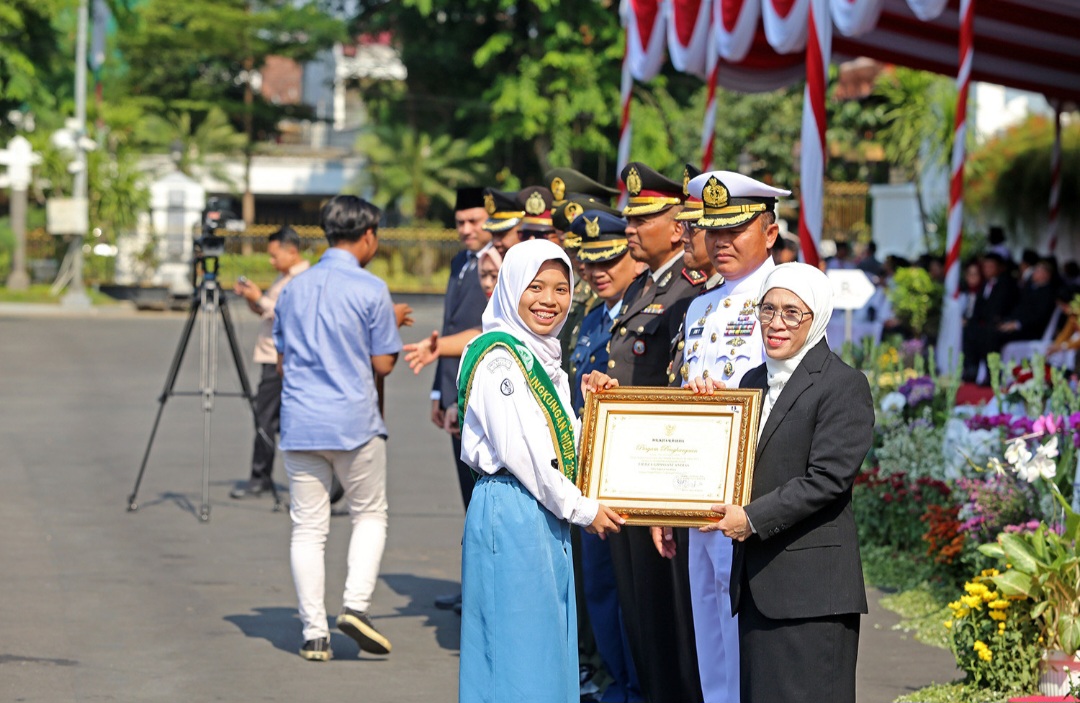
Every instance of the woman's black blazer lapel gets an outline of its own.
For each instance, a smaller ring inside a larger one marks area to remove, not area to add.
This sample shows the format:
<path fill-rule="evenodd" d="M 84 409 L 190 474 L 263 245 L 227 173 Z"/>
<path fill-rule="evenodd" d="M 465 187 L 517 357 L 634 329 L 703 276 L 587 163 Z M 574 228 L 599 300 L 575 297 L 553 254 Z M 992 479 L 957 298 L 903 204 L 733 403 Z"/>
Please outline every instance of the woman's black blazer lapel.
<path fill-rule="evenodd" d="M 815 379 L 820 372 L 830 353 L 827 341 L 825 338 L 807 353 L 786 384 L 771 411 L 758 441 L 756 452 L 756 458 L 760 458 L 763 449 L 768 443 L 784 417 L 801 395 L 814 384 Z M 768 393 L 766 380 L 765 394 Z"/>

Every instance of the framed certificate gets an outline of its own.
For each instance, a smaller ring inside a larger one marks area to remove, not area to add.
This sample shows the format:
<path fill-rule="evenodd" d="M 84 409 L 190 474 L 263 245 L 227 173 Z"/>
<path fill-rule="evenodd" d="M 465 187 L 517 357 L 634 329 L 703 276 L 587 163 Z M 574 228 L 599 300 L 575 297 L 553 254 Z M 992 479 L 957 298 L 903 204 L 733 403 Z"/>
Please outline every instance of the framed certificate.
<path fill-rule="evenodd" d="M 761 404 L 760 389 L 719 389 L 712 395 L 696 395 L 687 390 L 638 387 L 621 387 L 599 393 L 587 393 L 583 423 L 578 484 L 584 495 L 596 499 L 627 519 L 627 524 L 662 526 L 699 526 L 718 520 L 710 506 L 720 503 L 744 505 L 749 502 Z"/>

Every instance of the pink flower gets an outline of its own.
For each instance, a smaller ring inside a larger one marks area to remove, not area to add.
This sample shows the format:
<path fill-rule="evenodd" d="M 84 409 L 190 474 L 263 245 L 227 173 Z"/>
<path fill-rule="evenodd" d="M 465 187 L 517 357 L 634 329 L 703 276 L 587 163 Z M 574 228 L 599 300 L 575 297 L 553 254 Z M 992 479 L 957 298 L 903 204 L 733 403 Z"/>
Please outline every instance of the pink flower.
<path fill-rule="evenodd" d="M 1039 434 L 1055 434 L 1062 426 L 1064 418 L 1057 418 L 1052 414 L 1047 414 L 1036 419 L 1032 427 L 1033 432 Z"/>

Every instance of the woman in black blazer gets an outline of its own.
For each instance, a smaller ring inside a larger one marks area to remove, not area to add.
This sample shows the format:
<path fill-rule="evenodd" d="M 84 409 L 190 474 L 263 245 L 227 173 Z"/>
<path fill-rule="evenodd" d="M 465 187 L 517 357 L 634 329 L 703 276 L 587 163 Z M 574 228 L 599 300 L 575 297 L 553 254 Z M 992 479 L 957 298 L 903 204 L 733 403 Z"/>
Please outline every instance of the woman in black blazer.
<path fill-rule="evenodd" d="M 736 505 L 714 506 L 723 519 L 706 529 L 718 529 L 735 541 L 731 579 L 732 610 L 739 616 L 742 703 L 854 702 L 860 616 L 867 608 L 855 522 L 851 505 L 853 481 L 872 442 L 874 413 L 868 380 L 831 353 L 824 335 L 831 315 L 831 283 L 821 271 L 805 264 L 794 263 L 777 266 L 764 283 L 758 310 L 767 363 L 748 372 L 740 384 L 745 388 L 761 388 L 765 393 L 750 502 L 744 508 Z"/>

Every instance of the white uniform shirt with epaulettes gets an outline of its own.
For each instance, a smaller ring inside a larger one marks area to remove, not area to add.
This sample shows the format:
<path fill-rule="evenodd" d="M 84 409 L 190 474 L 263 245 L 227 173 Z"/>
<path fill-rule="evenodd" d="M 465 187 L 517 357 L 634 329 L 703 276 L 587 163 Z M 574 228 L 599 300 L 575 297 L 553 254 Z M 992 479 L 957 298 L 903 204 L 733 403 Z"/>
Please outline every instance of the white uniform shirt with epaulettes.
<path fill-rule="evenodd" d="M 687 312 L 684 327 L 684 360 L 679 373 L 684 380 L 710 377 L 730 387 L 737 387 L 743 375 L 751 369 L 763 363 L 765 356 L 755 309 L 763 282 L 775 265 L 771 257 L 749 275 L 737 280 L 729 280 L 693 300 Z"/>

